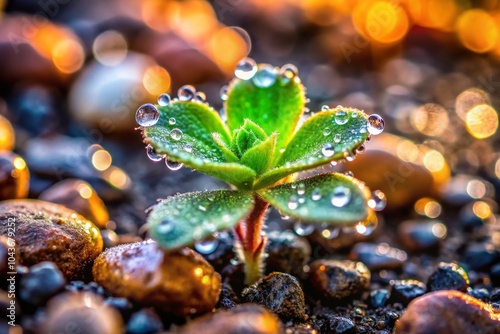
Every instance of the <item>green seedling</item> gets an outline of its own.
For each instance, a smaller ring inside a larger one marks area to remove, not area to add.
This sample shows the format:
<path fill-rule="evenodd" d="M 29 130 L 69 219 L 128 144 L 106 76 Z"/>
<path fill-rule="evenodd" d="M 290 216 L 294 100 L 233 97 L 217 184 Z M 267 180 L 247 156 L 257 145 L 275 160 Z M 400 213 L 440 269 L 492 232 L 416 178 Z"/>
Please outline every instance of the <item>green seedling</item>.
<path fill-rule="evenodd" d="M 373 196 L 365 185 L 351 176 L 339 173 L 325 173 L 297 180 L 298 173 L 331 163 L 351 159 L 364 149 L 364 143 L 373 135 L 383 132 L 384 120 L 378 115 L 367 115 L 361 110 L 339 106 L 335 108 L 324 107 L 316 113 L 305 114 L 306 95 L 295 66 L 289 64 L 279 68 L 264 64 L 257 65 L 252 59 L 246 58 L 239 63 L 235 71 L 235 78 L 220 91 L 224 106 L 221 115 L 206 103 L 204 94 L 187 85 L 180 88 L 176 99 L 162 93 L 155 105 L 146 103 L 137 110 L 136 119 L 140 127 L 149 158 L 156 161 L 164 159 L 171 171 L 185 166 L 227 182 L 232 189 L 188 193 L 172 196 L 160 201 L 149 210 L 147 225 L 151 237 L 162 247 L 168 250 L 190 245 L 212 238 L 215 233 L 229 229 L 235 231 L 237 256 L 245 264 L 246 284 L 251 284 L 261 277 L 266 241 L 262 228 L 268 207 L 272 204 L 280 213 L 303 223 L 316 224 L 322 228 L 371 225 L 376 219 L 373 209 L 380 208 L 381 195 Z"/>

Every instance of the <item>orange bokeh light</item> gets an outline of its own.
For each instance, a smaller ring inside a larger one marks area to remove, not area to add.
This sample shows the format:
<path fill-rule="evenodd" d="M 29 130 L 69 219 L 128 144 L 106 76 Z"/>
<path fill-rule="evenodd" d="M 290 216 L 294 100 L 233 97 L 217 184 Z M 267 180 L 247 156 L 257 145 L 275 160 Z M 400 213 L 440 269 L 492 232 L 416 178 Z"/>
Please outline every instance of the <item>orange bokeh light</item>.
<path fill-rule="evenodd" d="M 461 14 L 456 23 L 456 28 L 459 38 L 465 47 L 475 52 L 482 53 L 490 51 L 494 48 L 498 41 L 499 34 L 497 26 L 492 16 L 486 11 L 479 9 L 472 9 Z"/>

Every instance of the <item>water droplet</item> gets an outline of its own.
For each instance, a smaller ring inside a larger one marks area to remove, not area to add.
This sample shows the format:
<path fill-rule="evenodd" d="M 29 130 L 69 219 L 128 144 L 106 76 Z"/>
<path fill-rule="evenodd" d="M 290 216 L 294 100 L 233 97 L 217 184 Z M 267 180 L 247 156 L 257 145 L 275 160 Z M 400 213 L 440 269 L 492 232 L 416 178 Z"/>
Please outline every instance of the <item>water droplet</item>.
<path fill-rule="evenodd" d="M 281 148 L 279 151 L 280 153 L 284 153 L 285 152 L 285 148 Z"/>
<path fill-rule="evenodd" d="M 151 145 L 148 144 L 146 147 L 147 155 L 150 160 L 155 161 L 159 161 L 163 159 L 164 157 L 164 155 L 160 154 L 156 154 L 155 150 L 154 149 Z"/>
<path fill-rule="evenodd" d="M 312 234 L 314 231 L 314 225 L 302 223 L 303 222 L 296 222 L 293 227 L 294 230 L 297 235 L 302 236 L 306 236 Z"/>
<path fill-rule="evenodd" d="M 306 188 L 304 183 L 300 183 L 297 188 L 297 194 L 300 195 L 304 195 L 305 193 Z"/>
<path fill-rule="evenodd" d="M 227 119 L 227 113 L 225 108 L 224 107 L 219 110 L 219 113 L 221 120 L 225 122 Z"/>
<path fill-rule="evenodd" d="M 249 58 L 245 58 L 241 60 L 240 61 L 237 65 L 234 73 L 236 77 L 242 80 L 248 80 L 252 78 L 255 74 L 257 71 L 257 65 L 255 61 L 253 59 Z"/>
<path fill-rule="evenodd" d="M 173 118 L 169 118 L 169 124 L 171 125 L 175 125 L 176 123 L 176 119 L 172 117 Z"/>
<path fill-rule="evenodd" d="M 183 148 L 183 150 L 189 153 L 192 153 L 193 148 L 192 147 L 190 144 L 186 144 Z"/>
<path fill-rule="evenodd" d="M 288 201 L 287 205 L 290 210 L 293 210 L 297 209 L 298 205 L 298 197 L 296 195 L 292 195 Z"/>
<path fill-rule="evenodd" d="M 160 115 L 156 107 L 152 104 L 148 103 L 149 104 L 145 104 L 138 108 L 135 115 L 136 122 L 141 126 L 148 127 L 155 125 L 158 122 Z"/>
<path fill-rule="evenodd" d="M 356 154 L 361 154 L 365 152 L 365 146 L 363 145 L 359 145 L 361 146 L 357 147 L 355 151 L 356 151 Z"/>
<path fill-rule="evenodd" d="M 329 157 L 333 156 L 335 152 L 334 151 L 334 146 L 332 144 L 328 143 L 324 144 L 322 149 L 321 152 L 324 157 Z"/>
<path fill-rule="evenodd" d="M 326 111 L 330 109 L 331 108 L 327 105 L 322 105 L 321 110 L 322 111 Z"/>
<path fill-rule="evenodd" d="M 170 220 L 164 219 L 158 224 L 157 228 L 157 232 L 161 234 L 167 234 L 171 232 L 172 232 L 175 227 L 175 223 L 174 222 Z"/>
<path fill-rule="evenodd" d="M 372 224 L 366 226 L 364 222 L 359 222 L 355 227 L 356 232 L 364 236 L 368 236 L 372 234 L 375 229 L 376 226 Z"/>
<path fill-rule="evenodd" d="M 347 123 L 349 118 L 348 114 L 343 110 L 339 110 L 341 111 L 336 112 L 334 119 L 336 124 L 341 125 L 345 124 Z"/>
<path fill-rule="evenodd" d="M 171 102 L 171 98 L 170 95 L 166 94 L 160 94 L 157 100 L 158 105 L 162 106 L 166 106 L 167 105 Z"/>
<path fill-rule="evenodd" d="M 204 103 L 206 100 L 206 94 L 203 92 L 197 92 L 194 97 L 193 100 L 197 102 Z"/>
<path fill-rule="evenodd" d="M 354 177 L 354 175 L 352 171 L 347 171 L 343 174 L 349 177 Z"/>
<path fill-rule="evenodd" d="M 339 143 L 341 140 L 341 135 L 342 134 L 339 133 L 335 134 L 334 139 L 335 144 L 336 143 Z"/>
<path fill-rule="evenodd" d="M 377 114 L 373 114 L 368 117 L 369 126 L 368 124 L 368 130 L 370 134 L 377 135 L 383 132 L 385 125 L 385 123 L 382 117 Z"/>
<path fill-rule="evenodd" d="M 219 93 L 220 95 L 220 97 L 222 101 L 226 101 L 228 98 L 228 87 L 229 86 L 226 85 L 222 86 Z"/>
<path fill-rule="evenodd" d="M 330 164 L 333 168 L 334 167 L 338 165 L 338 162 L 336 161 L 331 161 Z"/>
<path fill-rule="evenodd" d="M 346 160 L 350 162 L 355 160 L 356 156 L 356 154 L 352 152 L 348 153 L 350 152 L 345 152 L 344 155 Z"/>
<path fill-rule="evenodd" d="M 381 191 L 379 190 L 374 190 L 376 191 L 372 192 L 372 197 L 367 202 L 369 207 L 376 211 L 380 211 L 384 209 L 386 207 L 387 201 L 386 195 Z"/>
<path fill-rule="evenodd" d="M 357 111 L 353 111 L 351 114 L 352 118 L 357 118 L 358 116 L 358 112 Z"/>
<path fill-rule="evenodd" d="M 298 74 L 298 70 L 296 66 L 292 64 L 286 64 L 281 67 L 280 71 L 280 75 L 281 81 L 283 84 L 287 84 L 293 80 Z"/>
<path fill-rule="evenodd" d="M 205 240 L 197 242 L 194 245 L 195 250 L 199 253 L 204 255 L 213 253 L 216 249 L 219 244 L 219 240 L 217 239 L 213 239 L 209 240 Z"/>
<path fill-rule="evenodd" d="M 313 201 L 317 201 L 321 199 L 322 195 L 321 194 L 321 190 L 319 188 L 315 188 L 312 193 L 311 198 Z"/>
<path fill-rule="evenodd" d="M 262 88 L 266 88 L 271 86 L 275 83 L 277 76 L 277 71 L 274 67 L 268 66 L 264 66 L 260 69 L 259 69 L 252 79 L 253 83 L 258 87 Z"/>
<path fill-rule="evenodd" d="M 172 160 L 167 159 L 166 158 L 165 163 L 169 170 L 176 171 L 182 168 L 183 167 L 183 163 L 179 162 L 172 161 Z"/>
<path fill-rule="evenodd" d="M 170 131 L 170 136 L 173 140 L 178 141 L 182 138 L 183 133 L 180 129 L 176 128 L 175 128 Z"/>
<path fill-rule="evenodd" d="M 328 127 L 326 127 L 323 131 L 323 135 L 326 136 L 330 135 L 331 133 L 331 129 Z"/>
<path fill-rule="evenodd" d="M 333 206 L 338 207 L 343 207 L 347 205 L 350 202 L 351 198 L 351 190 L 348 188 L 344 186 L 338 186 L 333 189 L 333 190 L 331 198 L 331 202 Z"/>
<path fill-rule="evenodd" d="M 185 85 L 180 88 L 179 89 L 177 93 L 179 100 L 184 101 L 188 101 L 192 100 L 195 96 L 196 90 L 192 85 Z"/>
<path fill-rule="evenodd" d="M 329 240 L 333 239 L 339 236 L 340 232 L 340 228 L 336 227 L 326 227 L 321 231 L 321 235 L 325 238 Z"/>
<path fill-rule="evenodd" d="M 205 207 L 201 205 L 199 205 L 198 208 L 199 210 L 205 212 L 207 210 L 206 207 Z"/>
<path fill-rule="evenodd" d="M 306 200 L 305 197 L 299 197 L 298 200 L 299 205 L 300 204 L 304 204 Z"/>

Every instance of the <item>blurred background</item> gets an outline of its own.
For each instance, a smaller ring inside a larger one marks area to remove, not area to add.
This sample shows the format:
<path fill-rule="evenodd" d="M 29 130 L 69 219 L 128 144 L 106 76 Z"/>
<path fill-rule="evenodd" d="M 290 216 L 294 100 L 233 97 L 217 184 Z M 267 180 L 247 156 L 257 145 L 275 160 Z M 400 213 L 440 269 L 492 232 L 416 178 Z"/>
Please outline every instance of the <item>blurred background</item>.
<path fill-rule="evenodd" d="M 3 155 L 0 167 L 5 182 L 15 182 L 15 191 L 3 187 L 2 198 L 39 197 L 68 204 L 68 192 L 87 200 L 88 210 L 108 233 L 109 244 L 126 235 L 136 235 L 145 218 L 144 210 L 158 199 L 179 192 L 223 187 L 218 181 L 188 170 L 171 171 L 161 162 L 149 162 L 134 120 L 135 110 L 143 103 L 156 101 L 158 95 L 165 92 L 174 95 L 183 84 L 192 84 L 207 94 L 207 102 L 219 109 L 223 106 L 218 90 L 232 78 L 237 61 L 248 55 L 258 62 L 280 66 L 287 63 L 296 64 L 310 100 L 307 106 L 311 112 L 319 111 L 322 105 L 354 107 L 382 115 L 386 123 L 384 134 L 373 139 L 356 160 L 328 168 L 351 171 L 373 189 L 381 189 L 389 201 L 379 220 L 379 226 L 385 221 L 388 230 L 378 239 L 411 251 L 433 246 L 456 231 L 473 231 L 469 236 L 481 241 L 480 251 L 490 254 L 487 266 L 494 277 L 500 278 L 499 257 L 500 233 L 496 192 L 500 185 L 500 148 L 497 135 L 500 80 L 500 0 L 213 0 L 168 1 L 164 0 L 74 0 L 0 1 L 0 149 L 15 152 Z M 360 231 L 351 238 L 338 238 L 339 233 L 350 234 L 352 230 L 319 232 L 329 243 L 328 248 L 341 248 L 378 235 L 372 231 Z M 276 214 L 271 216 L 270 227 L 293 223 Z M 403 250 L 393 256 L 399 261 L 407 259 Z M 64 179 L 79 179 L 85 183 L 60 183 Z M 452 252 L 465 245 L 449 243 Z"/>

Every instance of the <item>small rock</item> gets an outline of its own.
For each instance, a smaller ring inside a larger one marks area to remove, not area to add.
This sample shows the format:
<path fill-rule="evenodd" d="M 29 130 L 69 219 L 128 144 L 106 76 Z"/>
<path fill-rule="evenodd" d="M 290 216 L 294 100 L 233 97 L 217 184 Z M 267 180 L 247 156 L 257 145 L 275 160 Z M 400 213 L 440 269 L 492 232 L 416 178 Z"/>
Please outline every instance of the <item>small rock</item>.
<path fill-rule="evenodd" d="M 398 302 L 406 305 L 414 299 L 421 296 L 426 293 L 426 288 L 425 284 L 419 281 L 415 280 L 400 280 L 396 281 L 391 281 L 391 295 L 390 300 L 393 302 Z"/>
<path fill-rule="evenodd" d="M 7 119 L 0 115 L 0 151 L 11 151 L 14 147 L 15 139 L 15 135 L 14 130 L 11 124 Z"/>
<path fill-rule="evenodd" d="M 209 265 L 203 257 L 190 249 L 186 248 L 177 251 L 167 252 L 158 247 L 154 241 L 147 241 L 122 245 L 108 249 L 101 254 L 95 261 L 93 268 L 94 279 L 116 296 L 127 298 L 147 306 L 155 306 L 179 316 L 208 312 L 214 308 L 220 293 L 221 285 L 220 275 Z"/>
<path fill-rule="evenodd" d="M 315 291 L 327 300 L 338 300 L 361 293 L 364 289 L 368 288 L 370 280 L 370 272 L 366 266 L 360 262 L 329 260 L 315 260 L 310 266 L 310 274 L 309 278 Z"/>
<path fill-rule="evenodd" d="M 403 315 L 396 325 L 395 334 L 417 334 L 426 333 L 441 334 L 456 333 L 479 334 L 496 334 L 500 333 L 500 313 L 495 313 L 491 306 L 461 292 L 451 290 L 449 291 L 442 291 L 432 292 L 418 298 L 411 302 Z"/>
<path fill-rule="evenodd" d="M 123 334 L 123 322 L 119 312 L 113 308 L 106 305 L 100 297 L 88 292 L 82 292 L 80 293 L 67 293 L 59 295 L 49 301 L 46 312 L 46 318 L 43 324 L 43 333 L 65 333 L 69 332 L 109 334 Z"/>
<path fill-rule="evenodd" d="M 236 306 L 239 302 L 238 298 L 232 288 L 230 284 L 226 283 L 223 283 L 221 287 L 221 291 L 218 302 L 216 306 L 216 308 L 221 309 L 230 309 Z"/>
<path fill-rule="evenodd" d="M 237 333 L 268 334 L 281 334 L 282 330 L 280 322 L 275 315 L 271 313 L 265 308 L 261 306 L 253 304 L 243 304 L 226 311 L 220 311 L 197 319 L 185 326 L 180 328 L 177 334 L 197 334 L 201 333 L 206 334 Z"/>
<path fill-rule="evenodd" d="M 98 229 L 89 221 L 75 212 L 60 205 L 36 200 L 13 200 L 0 202 L 0 235 L 8 236 L 8 223 L 12 221 L 15 226 L 15 239 L 19 253 L 21 264 L 29 266 L 45 261 L 51 261 L 55 263 L 65 276 L 69 279 L 81 276 L 92 262 L 102 250 L 102 239 Z"/>
<path fill-rule="evenodd" d="M 101 229 L 106 227 L 106 224 L 109 220 L 109 214 L 103 202 L 93 188 L 87 183 L 85 181 L 73 179 L 67 179 L 56 184 L 43 192 L 39 197 L 40 200 L 60 204 L 79 213 L 81 215 L 92 222 Z"/>
<path fill-rule="evenodd" d="M 389 290 L 385 289 L 375 289 L 377 290 L 372 290 L 370 293 L 370 304 L 375 308 L 377 308 L 384 307 L 390 296 Z"/>
<path fill-rule="evenodd" d="M 469 279 L 466 272 L 462 267 L 455 263 L 447 263 L 441 262 L 438 267 L 429 277 L 427 283 L 427 287 L 429 291 L 448 290 L 456 290 L 466 292 L 469 286 Z"/>
<path fill-rule="evenodd" d="M 325 315 L 326 319 L 321 328 L 323 333 L 328 334 L 352 334 L 356 333 L 356 329 L 355 325 L 352 320 L 344 317 L 331 315 L 327 314 L 329 315 Z"/>
<path fill-rule="evenodd" d="M 133 307 L 132 303 L 131 303 L 125 298 L 109 297 L 105 299 L 105 304 L 119 311 L 123 318 L 123 319 L 127 319 L 130 317 Z"/>
<path fill-rule="evenodd" d="M 494 245 L 488 242 L 477 242 L 468 244 L 463 255 L 463 260 L 471 270 L 482 270 L 487 269 L 493 264 L 500 259 L 500 252 L 497 248 L 496 250 Z"/>
<path fill-rule="evenodd" d="M 303 267 L 309 260 L 311 252 L 311 248 L 306 238 L 298 236 L 291 231 L 285 230 L 287 231 L 273 231 L 268 234 L 268 244 L 267 249 L 268 257 L 266 260 L 266 273 L 277 272 L 282 272 L 291 274 L 299 277 L 303 275 Z"/>
<path fill-rule="evenodd" d="M 400 269 L 407 258 L 406 252 L 396 248 L 392 247 L 386 243 L 375 244 L 371 243 L 359 243 L 354 246 L 348 258 L 354 261 L 359 261 L 365 264 L 369 269 L 373 271 L 377 270 Z"/>
<path fill-rule="evenodd" d="M 264 306 L 280 317 L 283 322 L 287 322 L 291 320 L 304 321 L 307 317 L 305 310 L 304 292 L 296 278 L 288 274 L 275 272 L 261 279 L 256 283 L 243 290 L 242 297 L 248 302 L 259 304 Z"/>
<path fill-rule="evenodd" d="M 475 298 L 484 302 L 488 302 L 490 298 L 490 294 L 488 290 L 484 288 L 474 288 L 476 289 L 471 289 L 466 293 L 469 295 Z"/>
<path fill-rule="evenodd" d="M 476 184 L 485 190 L 481 197 L 491 197 L 494 193 L 494 188 L 492 184 L 485 180 L 479 177 L 464 174 L 460 174 L 452 177 L 439 191 L 442 199 L 449 204 L 456 206 L 461 206 L 475 200 L 479 196 L 473 197 L 471 195 L 475 194 L 469 190 Z"/>
<path fill-rule="evenodd" d="M 101 234 L 103 241 L 104 249 L 106 249 L 117 246 L 119 243 L 119 237 L 113 230 L 105 229 L 101 230 Z"/>
<path fill-rule="evenodd" d="M 89 292 L 102 297 L 106 297 L 109 295 L 104 289 L 104 288 L 95 282 L 92 282 L 86 283 L 82 281 L 72 281 L 66 286 L 66 290 L 68 291 L 75 292 Z"/>
<path fill-rule="evenodd" d="M 30 173 L 24 160 L 16 154 L 9 152 L 0 152 L 0 201 L 3 200 L 25 198 L 28 194 Z"/>
<path fill-rule="evenodd" d="M 406 249 L 410 251 L 419 251 L 426 250 L 437 247 L 440 243 L 440 241 L 446 237 L 446 228 L 444 224 L 437 220 L 411 220 L 409 221 L 403 221 L 398 227 L 398 231 L 399 239 L 403 242 Z"/>
<path fill-rule="evenodd" d="M 160 332 L 163 330 L 163 324 L 160 318 L 153 309 L 142 309 L 132 315 L 127 325 L 127 334 L 152 334 Z"/>
<path fill-rule="evenodd" d="M 54 263 L 45 261 L 31 267 L 29 273 L 23 276 L 20 281 L 19 297 L 24 302 L 35 306 L 44 304 L 46 302 L 53 296 L 64 289 L 66 282 L 62 273 Z"/>

